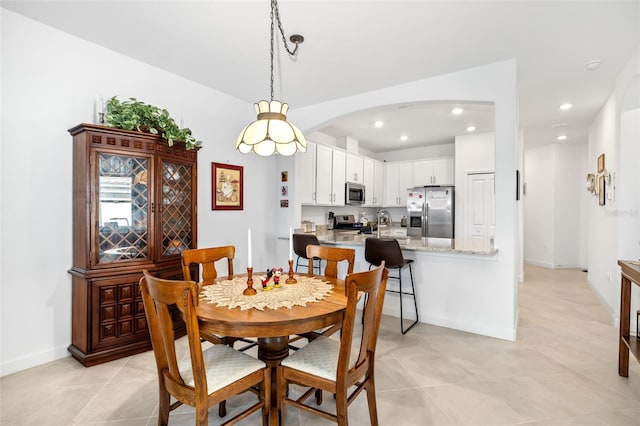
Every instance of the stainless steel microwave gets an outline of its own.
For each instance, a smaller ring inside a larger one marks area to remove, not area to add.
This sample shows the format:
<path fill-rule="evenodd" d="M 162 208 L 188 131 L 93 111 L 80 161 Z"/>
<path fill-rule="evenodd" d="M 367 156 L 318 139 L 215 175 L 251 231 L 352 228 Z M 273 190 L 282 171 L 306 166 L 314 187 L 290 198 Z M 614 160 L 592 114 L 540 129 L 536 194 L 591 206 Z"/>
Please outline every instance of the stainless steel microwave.
<path fill-rule="evenodd" d="M 365 203 L 365 192 L 366 194 L 365 186 L 361 184 L 350 182 L 346 182 L 345 187 L 345 204 L 350 205 L 361 205 Z"/>

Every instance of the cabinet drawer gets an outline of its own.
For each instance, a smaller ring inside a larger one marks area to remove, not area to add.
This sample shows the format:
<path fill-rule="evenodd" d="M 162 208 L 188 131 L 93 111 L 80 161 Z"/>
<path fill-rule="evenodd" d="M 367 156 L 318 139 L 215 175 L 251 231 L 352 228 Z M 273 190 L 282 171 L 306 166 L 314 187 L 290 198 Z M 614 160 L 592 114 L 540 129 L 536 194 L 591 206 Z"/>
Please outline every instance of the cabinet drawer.
<path fill-rule="evenodd" d="M 92 319 L 92 348 L 98 349 L 141 339 L 148 339 L 144 307 L 138 287 L 139 275 L 128 275 L 117 279 L 96 280 L 91 283 L 92 288 L 94 312 L 98 312 L 98 316 Z"/>

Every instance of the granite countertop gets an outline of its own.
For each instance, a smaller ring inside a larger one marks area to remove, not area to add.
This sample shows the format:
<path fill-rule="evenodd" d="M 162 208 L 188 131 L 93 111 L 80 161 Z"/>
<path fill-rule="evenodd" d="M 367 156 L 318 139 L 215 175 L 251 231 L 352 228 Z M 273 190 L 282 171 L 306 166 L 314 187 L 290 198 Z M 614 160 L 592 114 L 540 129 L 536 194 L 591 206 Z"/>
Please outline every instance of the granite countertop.
<path fill-rule="evenodd" d="M 431 252 L 460 253 L 491 256 L 497 253 L 498 249 L 491 249 L 487 243 L 487 248 L 481 249 L 474 248 L 471 242 L 453 239 L 435 238 L 408 237 L 399 235 L 393 235 L 393 230 L 391 230 L 391 235 L 383 235 L 384 238 L 396 238 L 403 250 Z M 363 246 L 367 238 L 376 237 L 376 234 L 358 234 L 357 231 L 328 231 L 313 233 L 317 236 L 320 243 L 332 245 Z"/>

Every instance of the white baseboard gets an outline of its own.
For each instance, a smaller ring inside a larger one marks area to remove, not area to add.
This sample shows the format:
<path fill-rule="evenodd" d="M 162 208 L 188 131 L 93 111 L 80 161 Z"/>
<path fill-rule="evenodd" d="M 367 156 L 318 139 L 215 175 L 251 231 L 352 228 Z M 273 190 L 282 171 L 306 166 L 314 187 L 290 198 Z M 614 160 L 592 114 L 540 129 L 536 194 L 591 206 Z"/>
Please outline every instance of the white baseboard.
<path fill-rule="evenodd" d="M 62 346 L 43 352 L 35 354 L 31 354 L 28 356 L 0 363 L 0 377 L 1 377 L 34 367 L 38 366 L 60 359 L 70 356 L 66 346 Z"/>
<path fill-rule="evenodd" d="M 537 266 L 548 268 L 553 268 L 554 266 L 552 263 L 544 261 L 540 261 L 533 259 L 525 259 L 525 263 L 526 263 Z"/>

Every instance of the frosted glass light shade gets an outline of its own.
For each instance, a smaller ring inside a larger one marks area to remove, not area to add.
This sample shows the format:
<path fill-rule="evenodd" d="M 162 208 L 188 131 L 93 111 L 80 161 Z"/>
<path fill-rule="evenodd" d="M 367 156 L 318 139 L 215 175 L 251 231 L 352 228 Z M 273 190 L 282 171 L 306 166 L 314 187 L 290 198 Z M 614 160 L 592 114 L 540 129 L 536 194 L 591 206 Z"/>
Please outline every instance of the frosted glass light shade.
<path fill-rule="evenodd" d="M 288 110 L 288 104 L 277 101 L 268 102 L 263 100 L 255 104 L 257 116 L 257 120 L 251 123 L 243 129 L 237 141 L 236 147 L 239 152 L 246 154 L 252 151 L 262 156 L 267 156 L 277 153 L 281 155 L 288 156 L 295 154 L 297 151 L 306 152 L 307 144 L 302 132 L 292 124 L 286 121 L 286 113 Z"/>

